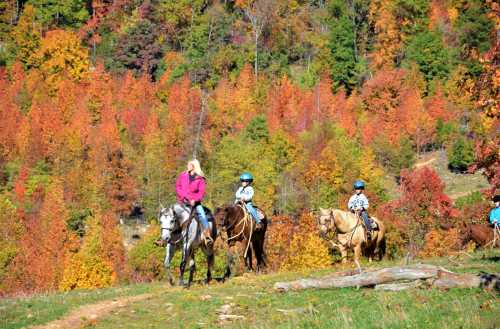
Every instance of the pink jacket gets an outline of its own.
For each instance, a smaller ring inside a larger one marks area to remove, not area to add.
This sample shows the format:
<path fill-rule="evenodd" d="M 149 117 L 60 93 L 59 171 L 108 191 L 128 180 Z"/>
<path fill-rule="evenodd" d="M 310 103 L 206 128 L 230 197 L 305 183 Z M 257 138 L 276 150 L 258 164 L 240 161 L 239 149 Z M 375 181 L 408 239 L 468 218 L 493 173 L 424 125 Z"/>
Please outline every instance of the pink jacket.
<path fill-rule="evenodd" d="M 193 200 L 200 203 L 204 196 L 205 192 L 205 177 L 195 176 L 194 180 L 190 181 L 189 174 L 186 170 L 178 176 L 176 183 L 176 187 L 177 201 L 181 203 L 185 200 Z"/>

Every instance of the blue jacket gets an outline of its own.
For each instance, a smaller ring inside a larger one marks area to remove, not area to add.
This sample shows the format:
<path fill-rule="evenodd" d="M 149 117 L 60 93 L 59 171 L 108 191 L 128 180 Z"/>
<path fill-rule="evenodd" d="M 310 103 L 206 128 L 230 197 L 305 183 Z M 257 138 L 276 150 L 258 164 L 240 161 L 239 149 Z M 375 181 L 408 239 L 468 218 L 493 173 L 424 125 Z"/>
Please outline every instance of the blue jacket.
<path fill-rule="evenodd" d="M 500 225 L 500 207 L 496 207 L 492 209 L 490 213 L 490 218 L 489 216 L 490 223 Z"/>

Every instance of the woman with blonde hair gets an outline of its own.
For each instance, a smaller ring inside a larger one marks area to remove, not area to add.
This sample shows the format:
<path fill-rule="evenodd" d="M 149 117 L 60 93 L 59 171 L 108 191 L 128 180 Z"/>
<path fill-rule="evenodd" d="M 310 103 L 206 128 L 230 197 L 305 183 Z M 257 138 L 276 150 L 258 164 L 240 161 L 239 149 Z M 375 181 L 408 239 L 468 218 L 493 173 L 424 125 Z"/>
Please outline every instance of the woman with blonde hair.
<path fill-rule="evenodd" d="M 209 240 L 213 240 L 210 231 L 205 211 L 201 203 L 205 194 L 205 188 L 206 186 L 204 174 L 201 168 L 199 161 L 195 159 L 192 160 L 187 163 L 187 170 L 181 173 L 177 179 L 176 184 L 177 201 L 181 204 L 189 206 L 196 211 L 203 227 L 203 235 Z"/>

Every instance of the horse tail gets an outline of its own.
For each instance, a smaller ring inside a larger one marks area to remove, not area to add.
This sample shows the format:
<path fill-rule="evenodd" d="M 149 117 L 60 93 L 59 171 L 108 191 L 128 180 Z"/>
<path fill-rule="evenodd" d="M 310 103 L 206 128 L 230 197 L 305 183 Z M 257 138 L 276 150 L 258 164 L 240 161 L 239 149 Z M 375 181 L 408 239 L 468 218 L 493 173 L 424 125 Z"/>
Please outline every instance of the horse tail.
<path fill-rule="evenodd" d="M 386 238 L 387 237 L 383 236 L 380 242 L 378 253 L 379 259 L 380 262 L 382 260 L 386 253 L 386 249 L 387 245 L 386 242 Z"/>

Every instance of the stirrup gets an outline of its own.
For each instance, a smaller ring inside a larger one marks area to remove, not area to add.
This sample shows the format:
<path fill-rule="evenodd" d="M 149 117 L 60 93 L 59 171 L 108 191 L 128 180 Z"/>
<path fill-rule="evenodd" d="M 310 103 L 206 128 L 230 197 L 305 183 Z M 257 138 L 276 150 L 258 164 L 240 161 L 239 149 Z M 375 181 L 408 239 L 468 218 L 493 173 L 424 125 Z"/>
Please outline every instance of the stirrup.
<path fill-rule="evenodd" d="M 165 240 L 164 240 L 161 238 L 158 239 L 153 242 L 154 244 L 155 245 L 159 247 L 164 247 L 165 245 Z"/>
<path fill-rule="evenodd" d="M 212 244 L 213 244 L 214 241 L 213 238 L 212 239 L 210 232 L 207 236 L 207 234 L 205 234 L 205 229 L 203 232 L 204 240 L 207 245 Z"/>

